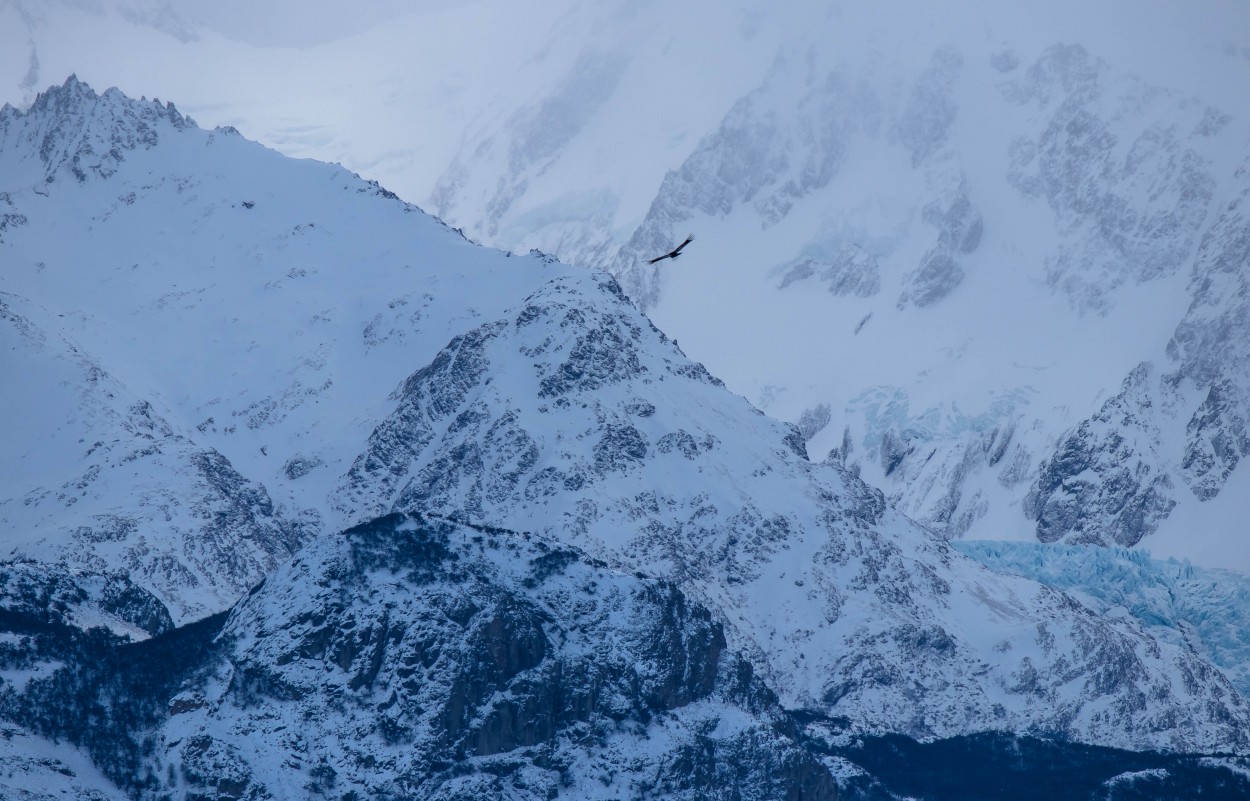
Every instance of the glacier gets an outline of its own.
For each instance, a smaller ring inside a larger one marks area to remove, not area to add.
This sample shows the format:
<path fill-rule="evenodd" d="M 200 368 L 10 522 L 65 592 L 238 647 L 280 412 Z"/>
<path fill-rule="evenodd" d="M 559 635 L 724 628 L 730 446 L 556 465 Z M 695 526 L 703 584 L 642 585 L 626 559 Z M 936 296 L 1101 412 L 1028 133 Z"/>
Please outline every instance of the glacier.
<path fill-rule="evenodd" d="M 1250 609 L 1250 578 L 1236 571 L 1199 567 L 1178 559 L 1153 559 L 1148 551 L 1098 546 L 964 540 L 954 543 L 954 548 L 995 570 L 1025 576 L 1071 594 L 1101 614 L 1131 617 L 1156 636 L 1191 649 L 1222 669 L 1242 694 L 1250 694 L 1250 626 L 1245 622 Z"/>

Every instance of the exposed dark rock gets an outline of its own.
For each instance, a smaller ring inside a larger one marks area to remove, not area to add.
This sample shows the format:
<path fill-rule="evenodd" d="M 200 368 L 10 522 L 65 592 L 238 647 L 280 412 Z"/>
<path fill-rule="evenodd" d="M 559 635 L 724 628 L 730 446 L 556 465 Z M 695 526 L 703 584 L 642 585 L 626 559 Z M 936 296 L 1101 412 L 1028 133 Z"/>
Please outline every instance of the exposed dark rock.
<path fill-rule="evenodd" d="M 833 414 L 828 404 L 822 403 L 812 408 L 804 410 L 796 424 L 804 441 L 808 442 L 828 425 Z"/>
<path fill-rule="evenodd" d="M 1186 426 L 1187 443 L 1181 465 L 1182 473 L 1194 494 L 1201 500 L 1209 500 L 1217 495 L 1240 460 L 1250 452 L 1250 427 L 1245 416 L 1245 404 L 1233 383 L 1226 380 L 1211 386 L 1206 397 Z"/>
<path fill-rule="evenodd" d="M 109 624 L 118 627 L 131 627 L 147 635 L 156 635 L 172 629 L 174 625 L 168 610 L 157 598 L 122 574 L 97 574 L 71 570 L 64 565 L 50 565 L 33 562 L 0 563 L 0 606 L 7 614 L 27 616 L 44 624 L 63 626 L 80 625 L 83 620 L 94 626 Z"/>
<path fill-rule="evenodd" d="M 25 114 L 41 122 L 40 126 L 24 134 L 38 142 L 37 151 L 43 163 L 46 181 L 53 184 L 64 169 L 80 183 L 92 176 L 106 178 L 114 174 L 128 151 L 155 146 L 163 132 L 188 130 L 195 127 L 194 121 L 180 114 L 170 102 L 163 105 L 156 101 L 139 103 L 127 99 L 115 88 L 98 95 L 88 86 L 71 75 L 62 86 L 52 88 L 40 94 Z M 0 138 L 24 114 L 7 105 L 0 112 Z"/>
<path fill-rule="evenodd" d="M 828 283 L 829 291 L 836 296 L 872 297 L 881 290 L 880 270 L 876 256 L 857 247 L 850 247 L 839 252 L 827 263 L 808 257 L 802 257 L 786 270 L 778 284 L 779 290 L 815 275 Z"/>
<path fill-rule="evenodd" d="M 938 247 L 926 253 L 922 259 L 918 270 L 911 276 L 909 288 L 900 299 L 898 306 L 902 308 L 909 301 L 921 308 L 934 304 L 948 295 L 963 282 L 964 271 L 953 257 L 945 249 Z"/>
<path fill-rule="evenodd" d="M 223 634 L 224 652 L 183 688 L 180 697 L 206 700 L 179 706 L 180 739 L 169 741 L 152 775 L 180 777 L 160 791 L 187 798 L 216 793 L 243 798 L 288 797 L 286 788 L 333 781 L 335 791 L 348 797 L 511 798 L 583 797 L 590 787 L 646 787 L 669 798 L 836 799 L 837 787 L 827 771 L 791 738 L 797 730 L 743 658 L 728 651 L 721 626 L 668 582 L 623 576 L 592 565 L 576 553 L 510 532 L 472 528 L 415 516 L 390 515 L 318 544 L 242 603 Z M 226 692 L 215 691 L 207 676 L 232 676 Z M 286 730 L 285 719 L 301 719 L 300 733 Z"/>
<path fill-rule="evenodd" d="M 1037 522 L 1038 537 L 1045 543 L 1060 540 L 1131 546 L 1156 529 L 1175 505 L 1172 482 L 1162 467 L 1158 452 L 1160 438 L 1151 397 L 1153 371 L 1148 364 L 1142 364 L 1127 377 L 1120 393 L 1105 402 L 1101 410 L 1062 440 L 1054 455 L 1045 461 L 1023 504 L 1026 515 Z"/>

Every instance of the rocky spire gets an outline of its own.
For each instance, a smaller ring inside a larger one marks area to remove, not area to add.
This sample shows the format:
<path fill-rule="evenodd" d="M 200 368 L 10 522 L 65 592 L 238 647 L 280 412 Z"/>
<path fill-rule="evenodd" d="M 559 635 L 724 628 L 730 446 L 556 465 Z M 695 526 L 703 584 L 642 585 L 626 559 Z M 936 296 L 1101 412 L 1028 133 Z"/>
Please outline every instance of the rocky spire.
<path fill-rule="evenodd" d="M 28 110 L 23 112 L 9 105 L 0 110 L 0 145 L 6 150 L 22 150 L 30 172 L 16 177 L 18 183 L 41 182 L 50 184 L 69 176 L 83 183 L 93 177 L 106 178 L 114 174 L 128 151 L 154 146 L 162 135 L 197 128 L 195 122 L 179 112 L 172 103 L 162 103 L 158 100 L 133 100 L 114 87 L 99 95 L 86 83 L 71 75 L 64 83 L 39 94 Z"/>

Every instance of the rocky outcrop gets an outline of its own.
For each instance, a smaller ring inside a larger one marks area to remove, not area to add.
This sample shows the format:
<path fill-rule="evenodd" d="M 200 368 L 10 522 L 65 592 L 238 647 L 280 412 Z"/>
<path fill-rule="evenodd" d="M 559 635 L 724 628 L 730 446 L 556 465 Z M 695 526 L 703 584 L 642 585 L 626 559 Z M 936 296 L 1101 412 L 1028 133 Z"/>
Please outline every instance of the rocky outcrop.
<path fill-rule="evenodd" d="M 1149 110 L 1166 95 L 1134 80 L 1113 77 L 1106 64 L 1079 45 L 1054 45 L 1022 75 L 1004 85 L 1004 94 L 1011 102 L 1033 105 L 1049 116 L 1044 129 L 1035 136 L 1021 136 L 1012 142 L 1009 181 L 1025 194 L 1046 199 L 1059 229 L 1080 230 L 1084 234 L 1050 260 L 1047 269 L 1047 282 L 1067 293 L 1079 308 L 1105 311 L 1117 286 L 1153 281 L 1181 270 L 1191 255 L 1215 196 L 1216 180 L 1199 131 L 1194 136 L 1172 124 L 1146 122 Z M 1142 119 L 1141 126 L 1126 134 L 1120 120 L 1126 113 Z M 1201 107 L 1185 112 L 1196 128 L 1200 128 Z"/>
<path fill-rule="evenodd" d="M 1164 375 L 1148 365 L 1141 365 L 1126 378 L 1121 391 L 1064 438 L 1044 464 L 1025 501 L 1025 512 L 1038 523 L 1039 539 L 1133 545 L 1156 529 L 1177 503 L 1177 491 L 1186 485 L 1200 502 L 1217 496 L 1242 458 L 1250 452 L 1250 381 L 1244 367 L 1250 357 L 1250 288 L 1246 270 L 1250 239 L 1244 208 L 1246 192 L 1227 206 L 1204 235 L 1192 270 L 1190 288 L 1193 300 L 1167 346 Z M 1182 441 L 1182 451 L 1172 450 L 1171 441 Z"/>
<path fill-rule="evenodd" d="M 1062 440 L 1053 457 L 1043 462 L 1037 479 L 1025 499 L 1025 514 L 1037 523 L 1038 538 L 1044 542 L 1065 541 L 1132 546 L 1154 530 L 1176 504 L 1172 497 L 1174 486 L 1166 470 L 1152 392 L 1154 371 L 1145 363 L 1129 374 L 1120 393 L 1107 401 L 1100 411 Z"/>
<path fill-rule="evenodd" d="M 565 547 L 509 531 L 470 527 L 418 516 L 391 515 L 312 546 L 241 604 L 222 633 L 223 651 L 204 679 L 184 685 L 167 726 L 160 773 L 184 778 L 170 787 L 178 796 L 291 797 L 292 791 L 383 797 L 539 799 L 586 797 L 589 792 L 725 799 L 837 798 L 836 784 L 822 765 L 784 733 L 791 724 L 743 658 L 728 650 L 720 624 L 668 582 L 617 574 Z"/>
<path fill-rule="evenodd" d="M 0 149 L 12 151 L 20 149 L 37 154 L 37 161 L 28 166 L 23 177 L 51 184 L 64 175 L 82 183 L 93 177 L 106 178 L 116 172 L 129 151 L 156 146 L 163 130 L 179 131 L 196 128 L 194 121 L 178 112 L 172 103 L 134 102 L 114 88 L 100 96 L 73 75 L 64 84 L 41 93 L 25 114 L 7 105 L 0 112 Z M 32 128 L 22 123 L 25 116 L 42 121 L 41 125 Z"/>
<path fill-rule="evenodd" d="M 1225 714 L 1240 716 L 1245 704 L 1215 670 L 1183 650 L 1162 648 L 1139 633 L 1089 616 L 1069 597 L 980 571 L 895 512 L 837 460 L 814 465 L 806 459 L 802 432 L 771 421 L 728 393 L 642 317 L 609 281 L 585 276 L 554 279 L 508 314 L 457 338 L 403 384 L 392 415 L 378 426 L 341 487 L 339 514 L 432 513 L 478 525 L 501 525 L 570 543 L 620 568 L 667 577 L 692 598 L 724 614 L 727 644 L 749 654 L 786 705 L 920 737 L 945 736 L 990 728 L 1059 730 L 1076 740 L 1177 744 L 1213 733 L 1239 743 L 1246 735 Z M 1197 728 L 1167 725 L 1164 709 L 1174 703 L 1211 721 Z M 999 462 L 1010 448 L 1010 430 L 982 442 L 979 459 Z M 1203 677 L 1195 686 L 1173 682 L 1176 673 Z M 1171 700 L 1143 707 L 1142 694 Z"/>
<path fill-rule="evenodd" d="M 120 634 L 141 639 L 174 629 L 174 622 L 165 606 L 154 596 L 122 573 L 96 574 L 71 570 L 64 565 L 52 565 L 25 561 L 0 563 L 0 606 L 6 616 L 29 619 L 39 625 L 87 628 L 105 626 Z M 24 650 L 29 658 L 33 651 L 5 644 L 4 650 L 11 657 L 19 657 Z"/>
<path fill-rule="evenodd" d="M 1166 351 L 1177 367 L 1166 379 L 1170 385 L 1195 387 L 1205 395 L 1185 426 L 1185 452 L 1180 463 L 1182 477 L 1197 497 L 1206 501 L 1218 494 L 1241 459 L 1250 453 L 1250 375 L 1245 368 L 1250 352 L 1250 270 L 1250 217 L 1247 212 L 1250 196 L 1250 188 L 1224 209 L 1201 242 L 1191 280 L 1193 300 L 1185 317 L 1177 327 Z M 1250 180 L 1250 165 L 1243 165 L 1238 176 Z"/>

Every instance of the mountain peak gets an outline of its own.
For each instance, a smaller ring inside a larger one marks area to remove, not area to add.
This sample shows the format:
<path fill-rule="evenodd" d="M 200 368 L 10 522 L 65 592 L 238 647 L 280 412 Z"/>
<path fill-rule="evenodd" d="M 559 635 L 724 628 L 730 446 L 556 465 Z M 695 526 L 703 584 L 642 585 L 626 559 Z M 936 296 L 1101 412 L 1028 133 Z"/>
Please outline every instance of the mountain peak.
<path fill-rule="evenodd" d="M 6 105 L 0 112 L 0 141 L 5 151 L 15 153 L 18 160 L 28 164 L 29 178 L 37 182 L 53 183 L 66 171 L 78 182 L 85 182 L 92 176 L 106 178 L 115 173 L 126 152 L 154 146 L 162 134 L 196 128 L 194 120 L 180 113 L 171 102 L 133 100 L 113 86 L 100 95 L 72 73 L 64 83 L 42 92 L 25 112 Z"/>

